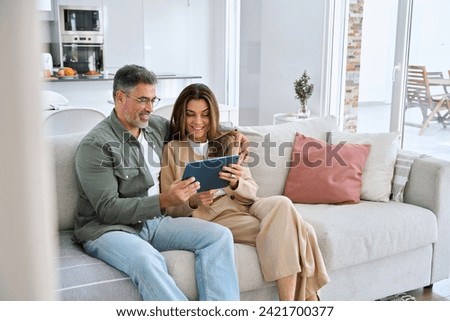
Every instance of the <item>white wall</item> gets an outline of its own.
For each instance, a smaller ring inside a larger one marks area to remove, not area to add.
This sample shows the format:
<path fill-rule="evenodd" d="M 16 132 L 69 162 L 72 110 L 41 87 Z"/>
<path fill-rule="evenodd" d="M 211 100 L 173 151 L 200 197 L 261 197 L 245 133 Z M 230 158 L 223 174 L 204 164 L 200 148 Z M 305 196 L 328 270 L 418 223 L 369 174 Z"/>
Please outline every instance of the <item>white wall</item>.
<path fill-rule="evenodd" d="M 164 1 L 160 0 L 144 0 L 144 22 L 145 64 L 147 68 L 158 72 L 181 73 L 203 77 L 198 81 L 207 84 L 215 93 L 220 102 L 224 102 L 224 73 L 225 5 L 225 0 L 197 0 L 193 1 L 179 0 Z"/>
<path fill-rule="evenodd" d="M 129 0 L 125 1 L 109 0 L 103 0 L 104 41 L 104 68 L 109 72 L 114 72 L 125 64 L 133 64 L 144 65 L 144 38 L 143 5 L 142 0 Z"/>
<path fill-rule="evenodd" d="M 299 107 L 299 101 L 295 99 L 295 95 L 293 83 L 295 79 L 299 78 L 305 69 L 311 77 L 311 81 L 315 86 L 315 90 L 309 102 L 309 107 L 313 113 L 320 113 L 319 103 L 320 99 L 322 66 L 323 36 L 324 21 L 326 0 L 285 0 L 281 1 L 273 0 L 261 0 L 261 18 L 250 18 L 253 24 L 242 25 L 246 30 L 241 31 L 247 36 L 246 55 L 251 54 L 258 46 L 258 38 L 257 24 L 260 23 L 260 53 L 254 52 L 254 58 L 244 56 L 241 71 L 247 78 L 247 82 L 241 83 L 241 100 L 248 106 L 259 105 L 259 124 L 271 124 L 273 114 L 283 112 L 296 112 Z M 249 15 L 258 15 L 260 8 L 255 6 L 255 11 L 251 11 L 251 5 L 243 6 L 242 17 L 241 21 L 245 21 Z M 251 72 L 258 73 L 258 69 L 251 64 L 252 60 L 258 61 L 260 57 L 260 68 L 259 87 L 251 81 L 257 81 Z M 258 90 L 259 100 L 255 95 Z M 247 108 L 241 104 L 240 108 Z M 247 88 L 249 89 L 246 97 Z"/>
<path fill-rule="evenodd" d="M 241 110 L 241 115 L 247 116 L 259 111 L 261 64 L 261 12 L 262 2 L 259 0 L 246 0 L 241 2 L 241 13 L 240 52 L 240 89 L 239 106 Z M 241 123 L 250 123 L 252 120 L 245 119 L 241 119 Z M 246 113 L 245 109 L 249 110 Z M 260 120 L 256 119 L 257 123 Z"/>
<path fill-rule="evenodd" d="M 189 20 L 190 9 L 185 0 L 172 0 L 169 7 L 166 1 L 154 0 L 144 0 L 143 12 L 144 20 L 145 61 L 146 67 L 156 72 L 164 72 L 189 73 L 190 46 L 189 35 L 190 31 Z"/>

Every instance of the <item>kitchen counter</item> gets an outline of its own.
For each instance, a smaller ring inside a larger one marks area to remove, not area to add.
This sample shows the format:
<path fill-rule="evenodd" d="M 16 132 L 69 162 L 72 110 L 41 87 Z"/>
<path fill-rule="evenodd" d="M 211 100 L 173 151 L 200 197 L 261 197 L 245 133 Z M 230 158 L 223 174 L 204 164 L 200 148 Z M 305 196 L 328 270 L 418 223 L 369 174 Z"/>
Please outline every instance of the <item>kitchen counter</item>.
<path fill-rule="evenodd" d="M 101 110 L 104 114 L 109 114 L 112 107 L 112 92 L 114 73 L 107 73 L 99 78 L 88 77 L 81 75 L 65 78 L 45 79 L 43 82 L 43 89 L 57 92 L 61 94 L 69 100 L 71 106 L 84 107 L 89 107 Z M 157 95 L 162 99 L 160 106 L 172 104 L 183 88 L 203 77 L 200 76 L 181 74 L 165 72 L 166 73 L 157 73 L 158 80 L 157 89 Z"/>
<path fill-rule="evenodd" d="M 61 108 L 77 107 L 97 109 L 106 115 L 109 115 L 114 107 L 112 92 L 114 73 L 108 73 L 98 78 L 87 77 L 82 75 L 70 78 L 57 78 L 53 80 L 46 79 L 43 83 L 43 89 L 54 91 L 60 93 L 69 100 L 69 105 Z M 157 108 L 163 108 L 168 105 L 172 105 L 179 94 L 186 86 L 194 82 L 197 82 L 203 77 L 190 75 L 171 73 L 157 73 L 158 80 L 157 89 L 157 96 L 162 99 Z M 238 124 L 239 116 L 239 111 L 237 107 L 233 107 L 220 105 L 220 117 L 222 121 L 229 121 L 236 125 Z M 48 110 L 44 112 L 44 118 L 55 111 Z"/>
<path fill-rule="evenodd" d="M 100 76 L 89 76 L 81 75 L 61 77 L 55 77 L 55 76 L 42 79 L 45 81 L 54 82 L 68 82 L 91 81 L 112 81 L 114 78 L 114 73 L 107 73 Z M 201 79 L 201 76 L 170 73 L 157 73 L 158 80 L 167 80 L 188 79 Z"/>
<path fill-rule="evenodd" d="M 52 82 L 68 82 L 87 81 L 110 81 L 114 79 L 112 77 L 102 76 L 104 75 L 97 77 L 89 77 L 81 75 L 76 75 L 78 76 L 66 77 L 50 77 L 42 79 L 45 81 Z"/>

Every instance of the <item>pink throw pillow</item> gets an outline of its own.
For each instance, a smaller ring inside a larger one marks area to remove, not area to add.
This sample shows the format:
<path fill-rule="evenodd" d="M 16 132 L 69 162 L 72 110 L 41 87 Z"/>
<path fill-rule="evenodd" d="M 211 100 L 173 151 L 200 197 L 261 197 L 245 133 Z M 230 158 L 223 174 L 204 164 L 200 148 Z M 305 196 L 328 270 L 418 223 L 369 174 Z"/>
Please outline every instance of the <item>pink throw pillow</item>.
<path fill-rule="evenodd" d="M 292 155 L 292 163 L 285 184 L 284 194 L 294 202 L 299 203 L 320 204 L 318 203 L 335 204 L 352 204 L 360 202 L 360 198 L 362 183 L 362 174 L 370 149 L 370 145 L 364 144 L 351 144 L 347 143 L 334 145 L 297 133 L 295 139 Z"/>

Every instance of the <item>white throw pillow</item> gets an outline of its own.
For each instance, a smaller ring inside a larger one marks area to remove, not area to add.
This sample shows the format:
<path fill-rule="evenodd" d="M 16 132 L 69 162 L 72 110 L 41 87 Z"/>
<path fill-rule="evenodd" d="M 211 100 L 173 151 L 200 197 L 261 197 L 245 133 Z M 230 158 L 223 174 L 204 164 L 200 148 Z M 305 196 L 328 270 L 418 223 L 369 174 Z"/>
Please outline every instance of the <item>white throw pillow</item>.
<path fill-rule="evenodd" d="M 356 144 L 369 144 L 372 146 L 362 174 L 362 182 L 361 199 L 372 201 L 377 201 L 388 202 L 391 194 L 393 174 L 400 141 L 400 134 L 396 132 L 386 133 L 360 133 L 338 132 L 332 132 L 329 138 L 332 144 L 336 144 L 340 142 L 346 142 Z"/>

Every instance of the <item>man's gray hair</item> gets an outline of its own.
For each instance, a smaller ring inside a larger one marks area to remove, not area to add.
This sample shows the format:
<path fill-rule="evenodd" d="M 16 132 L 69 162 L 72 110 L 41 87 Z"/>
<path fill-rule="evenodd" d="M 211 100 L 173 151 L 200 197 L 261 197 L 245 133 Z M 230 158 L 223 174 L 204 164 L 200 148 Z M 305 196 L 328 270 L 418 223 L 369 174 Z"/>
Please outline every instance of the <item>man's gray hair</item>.
<path fill-rule="evenodd" d="M 157 77 L 155 73 L 146 69 L 145 67 L 137 65 L 130 64 L 124 66 L 117 71 L 114 77 L 113 88 L 113 99 L 118 91 L 122 91 L 127 93 L 141 83 L 153 85 L 156 85 L 158 81 Z"/>

